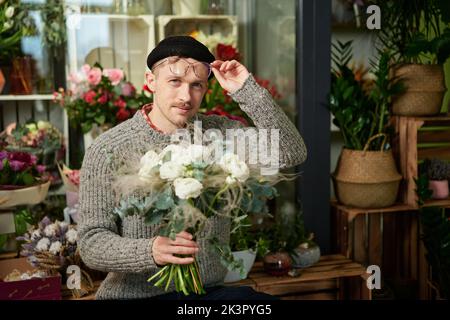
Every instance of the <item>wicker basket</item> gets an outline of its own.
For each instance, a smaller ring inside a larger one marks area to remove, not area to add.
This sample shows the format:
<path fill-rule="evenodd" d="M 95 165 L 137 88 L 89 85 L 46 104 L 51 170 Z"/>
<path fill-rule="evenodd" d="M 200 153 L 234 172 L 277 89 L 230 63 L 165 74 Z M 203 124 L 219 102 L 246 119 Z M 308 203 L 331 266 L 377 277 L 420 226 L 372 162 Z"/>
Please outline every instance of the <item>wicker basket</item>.
<path fill-rule="evenodd" d="M 367 151 L 368 146 L 372 140 L 381 136 L 387 137 L 383 134 L 379 134 L 369 139 L 363 151 L 344 149 L 342 151 L 335 171 L 332 176 L 336 195 L 338 201 L 347 206 L 362 208 L 380 208 L 387 207 L 393 204 L 396 200 L 401 177 L 396 168 L 395 162 L 391 150 L 387 151 Z"/>
<path fill-rule="evenodd" d="M 392 74 L 402 80 L 406 88 L 406 91 L 393 99 L 392 106 L 392 111 L 395 115 L 410 116 L 419 116 L 434 115 L 440 112 L 444 95 L 446 91 L 444 71 L 442 65 L 430 65 L 408 64 L 397 67 Z"/>

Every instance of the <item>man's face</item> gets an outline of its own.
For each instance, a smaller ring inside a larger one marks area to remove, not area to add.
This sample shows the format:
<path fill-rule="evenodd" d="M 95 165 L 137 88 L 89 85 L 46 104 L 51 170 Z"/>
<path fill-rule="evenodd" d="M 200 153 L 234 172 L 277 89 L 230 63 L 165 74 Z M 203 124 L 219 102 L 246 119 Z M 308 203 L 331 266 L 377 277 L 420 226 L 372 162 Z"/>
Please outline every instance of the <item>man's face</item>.
<path fill-rule="evenodd" d="M 208 68 L 202 63 L 192 58 L 184 58 L 169 57 L 157 62 L 153 67 L 151 72 L 146 72 L 147 85 L 154 94 L 154 104 L 160 111 L 163 116 L 170 122 L 178 127 L 182 127 L 186 123 L 188 119 L 195 115 L 199 108 L 203 98 L 207 90 L 208 78 L 207 72 Z"/>

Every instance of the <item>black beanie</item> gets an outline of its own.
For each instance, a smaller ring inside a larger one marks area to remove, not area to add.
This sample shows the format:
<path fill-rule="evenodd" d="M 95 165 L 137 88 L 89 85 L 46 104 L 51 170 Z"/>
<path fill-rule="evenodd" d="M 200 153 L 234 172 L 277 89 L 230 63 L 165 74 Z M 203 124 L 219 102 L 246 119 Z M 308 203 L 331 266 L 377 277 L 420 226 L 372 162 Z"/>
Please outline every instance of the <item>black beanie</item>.
<path fill-rule="evenodd" d="M 213 62 L 215 59 L 214 55 L 212 54 L 206 46 L 192 37 L 188 36 L 171 36 L 166 38 L 159 42 L 157 46 L 151 51 L 147 58 L 147 65 L 150 70 L 156 62 L 167 57 L 174 56 L 178 56 L 188 58 L 192 58 L 199 61 L 209 63 Z M 211 73 L 210 78 L 214 75 Z"/>

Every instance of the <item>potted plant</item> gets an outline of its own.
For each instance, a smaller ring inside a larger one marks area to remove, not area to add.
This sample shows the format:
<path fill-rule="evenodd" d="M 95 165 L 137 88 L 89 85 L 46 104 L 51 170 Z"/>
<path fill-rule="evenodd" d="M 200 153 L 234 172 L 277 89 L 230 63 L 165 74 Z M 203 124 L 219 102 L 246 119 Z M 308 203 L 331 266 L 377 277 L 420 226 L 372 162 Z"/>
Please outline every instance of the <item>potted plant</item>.
<path fill-rule="evenodd" d="M 380 41 L 393 52 L 393 75 L 402 79 L 406 87 L 405 91 L 393 98 L 392 110 L 395 115 L 416 116 L 433 115 L 440 112 L 446 89 L 443 65 L 450 55 L 450 48 L 448 44 L 450 40 L 450 26 L 443 28 L 450 20 L 449 12 L 445 7 L 445 1 L 433 0 L 428 1 L 418 0 L 378 0 L 370 2 L 379 6 L 382 13 L 382 23 L 385 27 L 379 34 Z"/>
<path fill-rule="evenodd" d="M 445 199 L 449 197 L 449 188 L 448 179 L 450 179 L 450 165 L 446 162 L 442 160 L 436 159 L 427 160 L 425 161 L 425 165 L 427 169 L 427 174 L 429 181 L 429 189 L 433 192 L 431 196 L 434 199 Z"/>
<path fill-rule="evenodd" d="M 395 202 L 397 195 L 401 177 L 397 170 L 389 142 L 389 105 L 393 96 L 402 91 L 402 86 L 396 79 L 389 76 L 390 69 L 389 62 L 391 56 L 388 51 L 379 51 L 379 59 L 377 63 L 372 63 L 375 80 L 367 84 L 357 78 L 353 70 L 347 66 L 352 57 L 352 41 L 344 43 L 333 44 L 333 61 L 335 65 L 332 74 L 331 88 L 328 106 L 334 117 L 333 123 L 339 128 L 344 140 L 344 147 L 340 155 L 335 171 L 332 175 L 336 196 L 340 203 L 350 206 L 368 208 L 378 208 L 390 206 Z"/>
<path fill-rule="evenodd" d="M 10 93 L 11 83 L 11 78 L 19 80 L 19 85 L 26 89 L 31 90 L 31 85 L 22 70 L 21 43 L 22 37 L 35 34 L 36 32 L 34 21 L 25 6 L 20 1 L 14 0 L 5 0 L 0 3 L 0 72 L 5 79 L 3 86 L 3 94 Z M 18 93 L 24 93 L 19 91 Z"/>

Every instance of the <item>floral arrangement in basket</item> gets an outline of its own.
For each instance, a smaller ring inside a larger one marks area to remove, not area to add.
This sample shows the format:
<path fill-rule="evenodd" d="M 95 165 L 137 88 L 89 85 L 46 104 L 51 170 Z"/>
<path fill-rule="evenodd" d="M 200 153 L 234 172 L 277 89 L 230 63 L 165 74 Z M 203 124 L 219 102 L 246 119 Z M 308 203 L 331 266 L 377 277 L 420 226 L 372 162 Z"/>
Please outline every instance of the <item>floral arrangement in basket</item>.
<path fill-rule="evenodd" d="M 70 265 L 77 265 L 81 267 L 81 278 L 80 289 L 73 289 L 72 292 L 75 297 L 80 297 L 92 291 L 94 287 L 93 282 L 88 272 L 82 268 L 84 268 L 79 254 L 79 250 L 77 246 L 78 237 L 78 233 L 75 225 L 69 225 L 68 223 L 58 221 L 52 222 L 48 217 L 44 217 L 36 226 L 31 228 L 22 236 L 15 238 L 19 241 L 24 241 L 21 245 L 21 255 L 26 256 L 31 265 L 37 269 L 51 275 L 59 273 L 65 278 L 66 272 L 66 268 Z"/>
<path fill-rule="evenodd" d="M 41 163 L 49 165 L 54 165 L 54 162 L 63 158 L 65 152 L 64 137 L 58 128 L 48 121 L 33 121 L 31 120 L 22 125 L 15 123 L 11 123 L 2 134 L 2 138 L 5 144 L 5 149 L 12 151 L 25 151 L 30 152 L 38 156 Z"/>
<path fill-rule="evenodd" d="M 226 144 L 214 142 L 206 146 L 194 144 L 170 144 L 163 149 L 154 148 L 148 151 L 139 159 L 130 160 L 118 170 L 114 185 L 117 194 L 121 197 L 118 201 L 118 205 L 114 210 L 122 219 L 129 215 L 143 215 L 147 224 L 160 225 L 159 235 L 175 239 L 176 235 L 184 230 L 190 232 L 195 240 L 204 227 L 206 220 L 214 216 L 228 217 L 231 222 L 231 233 L 237 232 L 249 212 L 264 214 L 265 200 L 276 195 L 275 183 L 284 179 L 289 179 L 289 175 L 277 174 L 269 176 L 262 176 L 257 165 L 249 165 L 237 155 L 225 149 Z M 171 264 L 166 265 L 149 279 L 156 286 L 168 289 L 173 280 L 176 291 L 187 295 L 191 293 L 202 294 L 204 290 L 198 265 L 195 257 L 193 263 L 185 265 Z M 239 270 L 244 273 L 242 262 L 234 260 L 228 243 L 220 243 L 213 235 L 208 241 L 210 248 L 220 255 L 222 264 L 230 270 Z"/>
<path fill-rule="evenodd" d="M 59 89 L 59 91 L 54 93 L 54 100 L 67 110 L 68 118 L 75 124 L 81 124 L 82 131 L 86 133 L 90 131 L 94 125 L 101 127 L 112 127 L 130 118 L 143 105 L 152 101 L 151 94 L 145 87 L 138 95 L 135 87 L 131 82 L 127 81 L 124 72 L 120 69 L 104 69 L 98 62 L 92 66 L 86 64 L 77 72 L 71 73 L 68 79 L 69 85 L 69 90 Z"/>
<path fill-rule="evenodd" d="M 21 152 L 11 152 L 4 150 L 0 152 L 0 190 L 11 190 L 23 188 L 46 182 L 49 180 L 49 176 L 44 165 L 37 164 L 37 157 L 31 153 Z"/>

